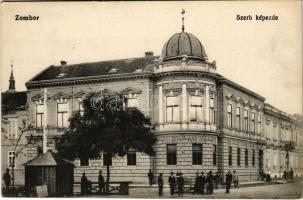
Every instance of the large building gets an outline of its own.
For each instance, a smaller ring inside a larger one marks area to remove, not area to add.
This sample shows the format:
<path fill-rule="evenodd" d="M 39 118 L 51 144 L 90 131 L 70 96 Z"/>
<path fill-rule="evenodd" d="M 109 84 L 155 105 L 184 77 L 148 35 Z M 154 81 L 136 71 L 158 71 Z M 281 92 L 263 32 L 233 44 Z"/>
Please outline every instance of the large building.
<path fill-rule="evenodd" d="M 225 173 L 230 170 L 237 170 L 241 181 L 250 181 L 257 180 L 261 171 L 270 173 L 274 176 L 281 177 L 283 171 L 292 168 L 297 175 L 301 175 L 303 166 L 302 159 L 303 154 L 302 135 L 299 118 L 285 113 L 264 102 L 265 98 L 229 80 L 216 72 L 216 63 L 209 61 L 204 47 L 197 37 L 190 33 L 185 32 L 183 27 L 181 32 L 172 35 L 164 45 L 160 56 L 154 56 L 152 52 L 146 52 L 145 57 L 77 64 L 68 64 L 63 60 L 59 66 L 51 66 L 42 71 L 26 83 L 28 108 L 27 112 L 28 120 L 35 128 L 27 133 L 28 141 L 37 145 L 27 148 L 27 160 L 35 158 L 41 151 L 43 144 L 43 135 L 47 135 L 47 148 L 55 150 L 56 139 L 62 135 L 69 125 L 68 119 L 74 111 L 83 110 L 82 101 L 90 92 L 119 93 L 124 95 L 127 101 L 125 107 L 136 107 L 149 117 L 155 127 L 154 133 L 158 139 L 155 146 L 156 154 L 153 158 L 141 153 L 132 150 L 124 157 L 113 158 L 111 162 L 111 181 L 133 181 L 137 183 L 148 183 L 147 174 L 150 168 L 156 175 L 161 172 L 167 177 L 171 171 L 182 171 L 186 177 L 194 177 L 197 171 L 218 171 Z M 100 159 L 75 161 L 75 181 L 79 181 L 82 173 L 85 172 L 90 180 L 96 181 L 99 169 L 107 170 L 103 161 L 104 155 Z"/>

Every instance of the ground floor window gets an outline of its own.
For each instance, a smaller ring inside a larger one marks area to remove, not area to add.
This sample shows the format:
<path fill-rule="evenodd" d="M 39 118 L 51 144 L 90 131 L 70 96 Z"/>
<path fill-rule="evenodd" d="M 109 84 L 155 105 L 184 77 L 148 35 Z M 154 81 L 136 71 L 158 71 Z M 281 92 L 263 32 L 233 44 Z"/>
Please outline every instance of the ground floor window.
<path fill-rule="evenodd" d="M 231 165 L 232 167 L 232 147 L 229 147 L 228 161 L 230 167 Z"/>
<path fill-rule="evenodd" d="M 9 168 L 13 167 L 14 169 L 15 165 L 15 152 L 13 151 L 9 151 L 8 154 L 8 158 Z"/>
<path fill-rule="evenodd" d="M 255 166 L 255 150 L 253 150 L 252 155 L 252 166 Z"/>
<path fill-rule="evenodd" d="M 202 165 L 202 144 L 193 144 L 192 147 L 192 164 L 195 165 Z"/>
<path fill-rule="evenodd" d="M 135 149 L 131 148 L 128 150 L 127 157 L 127 165 L 136 165 L 136 153 Z"/>
<path fill-rule="evenodd" d="M 167 144 L 167 165 L 176 165 L 177 161 L 177 148 L 176 144 Z"/>
<path fill-rule="evenodd" d="M 237 150 L 237 165 L 240 166 L 241 166 L 241 151 L 239 147 Z"/>
<path fill-rule="evenodd" d="M 217 163 L 217 146 L 215 145 L 213 145 L 213 165 L 216 165 Z"/>
<path fill-rule="evenodd" d="M 248 166 L 248 149 L 245 149 L 245 166 Z"/>

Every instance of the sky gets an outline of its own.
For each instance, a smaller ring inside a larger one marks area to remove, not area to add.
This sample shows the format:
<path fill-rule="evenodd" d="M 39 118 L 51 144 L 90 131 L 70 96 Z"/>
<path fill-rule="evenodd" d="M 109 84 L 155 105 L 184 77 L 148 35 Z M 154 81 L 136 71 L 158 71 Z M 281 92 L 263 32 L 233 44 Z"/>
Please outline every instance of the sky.
<path fill-rule="evenodd" d="M 241 2 L 237 1 L 208 1 L 204 2 L 82 2 L 30 3 L 1 3 L 1 32 L 0 40 L 1 44 L 0 57 L 2 92 L 7 90 L 11 64 L 13 64 L 17 91 L 26 90 L 25 83 L 50 65 L 59 65 L 61 60 L 65 60 L 69 64 L 138 57 L 142 57 L 146 51 L 153 51 L 155 55 L 160 55 L 163 45 L 173 34 L 181 31 L 181 8 L 185 9 L 185 31 L 193 34 L 202 42 L 211 63 L 214 59 L 217 64 L 217 72 L 229 79 L 253 91 L 266 98 L 266 102 L 290 114 L 298 113 L 302 114 L 302 40 L 301 1 L 245 1 Z M 27 16 L 25 15 L 39 16 L 39 21 L 15 21 L 15 15 Z M 277 21 L 255 21 L 255 15 L 279 16 Z M 244 21 L 236 20 L 237 15 L 251 15 L 254 20 Z"/>

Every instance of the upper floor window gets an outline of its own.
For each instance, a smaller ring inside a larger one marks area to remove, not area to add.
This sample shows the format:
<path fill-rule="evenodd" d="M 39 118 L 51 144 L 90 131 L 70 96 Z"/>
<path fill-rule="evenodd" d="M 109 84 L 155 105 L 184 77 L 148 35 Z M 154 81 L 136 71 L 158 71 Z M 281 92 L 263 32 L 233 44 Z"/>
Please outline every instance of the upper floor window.
<path fill-rule="evenodd" d="M 15 152 L 13 151 L 9 151 L 8 154 L 8 160 L 9 168 L 13 167 L 14 169 L 15 165 Z"/>
<path fill-rule="evenodd" d="M 278 165 L 278 155 L 277 152 L 278 154 L 277 150 L 273 150 L 273 166 L 275 169 Z"/>
<path fill-rule="evenodd" d="M 238 129 L 241 129 L 241 118 L 240 111 L 240 107 L 237 107 L 236 110 L 236 125 Z"/>
<path fill-rule="evenodd" d="M 261 133 L 261 114 L 259 114 L 258 117 L 258 133 Z"/>
<path fill-rule="evenodd" d="M 255 113 L 251 113 L 251 128 L 252 130 L 251 131 L 255 133 L 256 132 L 255 127 Z"/>
<path fill-rule="evenodd" d="M 8 137 L 10 138 L 8 139 L 17 139 L 18 137 L 18 125 L 17 120 L 16 118 L 12 119 L 11 118 L 7 120 L 9 121 L 8 127 L 9 125 L 8 129 L 9 128 L 8 132 L 9 131 Z"/>
<path fill-rule="evenodd" d="M 274 122 L 273 124 L 273 139 L 276 140 L 277 140 L 278 134 L 277 130 L 277 126 Z"/>
<path fill-rule="evenodd" d="M 127 165 L 136 165 L 136 150 L 134 148 L 130 148 L 127 153 Z"/>
<path fill-rule="evenodd" d="M 211 123 L 215 123 L 215 109 L 214 102 L 214 98 L 211 98 L 210 101 L 210 119 Z"/>
<path fill-rule="evenodd" d="M 244 130 L 247 131 L 248 131 L 248 110 L 244 110 Z"/>
<path fill-rule="evenodd" d="M 202 144 L 192 144 L 192 164 L 195 165 L 202 165 Z"/>
<path fill-rule="evenodd" d="M 177 148 L 176 144 L 167 144 L 167 165 L 176 165 L 177 161 Z"/>
<path fill-rule="evenodd" d="M 44 109 L 44 105 L 40 103 L 37 103 L 36 106 L 36 128 L 42 128 L 43 126 L 43 119 Z"/>
<path fill-rule="evenodd" d="M 232 128 L 232 106 L 233 105 L 229 104 L 227 106 L 227 122 L 228 128 Z"/>
<path fill-rule="evenodd" d="M 60 127 L 68 127 L 68 103 L 66 102 L 59 102 L 61 103 L 57 103 L 57 126 Z"/>
<path fill-rule="evenodd" d="M 179 122 L 179 114 L 180 116 L 179 109 L 179 98 L 176 96 L 172 96 L 174 97 L 166 97 L 166 122 L 170 123 L 173 122 Z"/>
<path fill-rule="evenodd" d="M 125 95 L 126 99 L 126 107 L 129 108 L 138 108 L 139 102 L 138 94 L 129 93 L 128 95 Z"/>
<path fill-rule="evenodd" d="M 202 121 L 202 97 L 200 96 L 191 96 L 190 99 L 191 100 L 190 105 L 190 121 Z"/>

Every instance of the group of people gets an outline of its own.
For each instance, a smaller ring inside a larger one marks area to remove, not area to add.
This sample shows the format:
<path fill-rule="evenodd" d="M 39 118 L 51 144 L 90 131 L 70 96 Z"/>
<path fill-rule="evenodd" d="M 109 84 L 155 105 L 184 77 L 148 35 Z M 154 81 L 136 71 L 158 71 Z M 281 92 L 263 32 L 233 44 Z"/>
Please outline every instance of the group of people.
<path fill-rule="evenodd" d="M 218 185 L 223 182 L 223 178 L 221 174 L 218 172 L 214 173 L 210 171 L 205 175 L 203 171 L 199 174 L 198 171 L 195 179 L 194 190 L 193 194 L 213 194 L 214 188 L 219 189 Z M 168 181 L 170 189 L 170 194 L 174 196 L 176 189 L 179 196 L 183 196 L 184 188 L 184 180 L 183 173 L 179 172 L 176 173 L 176 177 L 174 176 L 174 172 L 171 172 L 171 174 L 168 179 Z M 230 170 L 225 176 L 226 176 L 225 183 L 226 181 L 226 194 L 227 192 L 228 194 L 232 184 L 233 182 L 235 188 L 239 188 L 239 178 L 237 172 L 234 170 L 232 174 Z M 160 173 L 158 179 L 159 195 L 162 196 L 163 194 L 163 173 Z M 150 186 L 152 184 L 151 180 L 150 182 Z M 206 192 L 205 190 L 206 187 Z"/>
<path fill-rule="evenodd" d="M 171 176 L 169 176 L 168 181 L 170 188 L 170 194 L 173 195 L 175 194 L 175 190 L 177 189 L 178 196 L 183 196 L 184 188 L 184 180 L 183 173 L 179 172 L 176 173 L 176 177 L 174 176 L 174 172 L 171 172 Z M 161 197 L 163 194 L 163 173 L 160 173 L 158 178 L 159 194 Z"/>
<path fill-rule="evenodd" d="M 85 174 L 86 173 L 83 173 L 81 179 L 81 194 L 84 195 L 89 193 L 92 189 L 92 182 L 89 180 L 87 178 Z M 98 179 L 99 193 L 101 194 L 105 194 L 105 180 L 103 175 L 102 174 L 102 170 L 99 171 Z"/>

